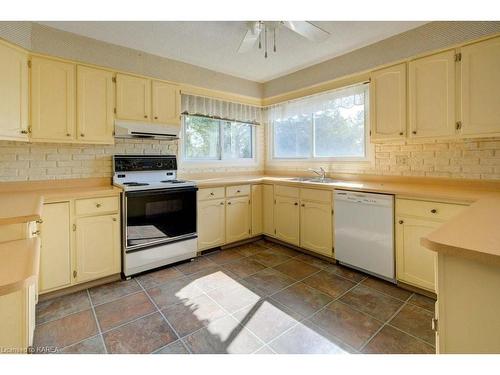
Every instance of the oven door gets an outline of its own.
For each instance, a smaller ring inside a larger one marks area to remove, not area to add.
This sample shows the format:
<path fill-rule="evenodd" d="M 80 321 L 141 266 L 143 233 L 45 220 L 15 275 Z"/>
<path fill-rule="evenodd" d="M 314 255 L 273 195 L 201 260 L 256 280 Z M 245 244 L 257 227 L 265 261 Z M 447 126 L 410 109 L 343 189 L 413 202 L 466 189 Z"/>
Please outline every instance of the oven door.
<path fill-rule="evenodd" d="M 196 186 L 186 188 L 138 191 L 126 192 L 124 200 L 124 232 L 124 244 L 126 253 L 151 246 L 196 237 L 197 210 L 196 205 Z"/>

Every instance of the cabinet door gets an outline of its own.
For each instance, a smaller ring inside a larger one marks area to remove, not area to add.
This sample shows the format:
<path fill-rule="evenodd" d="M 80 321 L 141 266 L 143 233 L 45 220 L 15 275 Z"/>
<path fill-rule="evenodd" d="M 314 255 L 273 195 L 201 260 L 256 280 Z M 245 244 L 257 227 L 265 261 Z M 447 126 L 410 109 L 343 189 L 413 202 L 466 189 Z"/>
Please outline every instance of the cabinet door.
<path fill-rule="evenodd" d="M 250 206 L 249 197 L 242 197 L 236 198 L 227 199 L 226 206 L 226 242 L 229 243 L 245 239 L 250 237 Z"/>
<path fill-rule="evenodd" d="M 333 230 L 332 223 L 332 207 L 330 204 L 307 201 L 301 201 L 300 216 L 300 246 L 306 249 L 319 253 L 323 255 L 332 256 L 332 234 Z"/>
<path fill-rule="evenodd" d="M 152 108 L 153 122 L 158 123 L 177 125 L 180 125 L 180 90 L 179 86 L 157 81 L 152 81 Z"/>
<path fill-rule="evenodd" d="M 79 140 L 84 141 L 104 143 L 113 143 L 114 96 L 113 73 L 103 70 L 77 66 L 77 136 Z"/>
<path fill-rule="evenodd" d="M 62 141 L 75 139 L 75 111 L 76 101 L 75 96 L 76 92 L 75 87 L 75 65 L 73 64 L 37 57 L 33 57 L 32 61 L 31 76 L 31 103 L 32 125 L 32 138 L 37 140 L 52 141 Z"/>
<path fill-rule="evenodd" d="M 263 185 L 253 185 L 251 189 L 251 217 L 252 219 L 251 224 L 252 236 L 258 235 L 263 233 Z"/>
<path fill-rule="evenodd" d="M 127 120 L 146 121 L 150 121 L 151 105 L 151 81 L 147 79 L 121 74 L 117 74 L 116 83 L 117 118 Z"/>
<path fill-rule="evenodd" d="M 402 139 L 406 134 L 406 66 L 405 63 L 379 70 L 372 73 L 370 82 L 371 136 L 371 140 Z"/>
<path fill-rule="evenodd" d="M 460 92 L 461 96 L 460 119 L 462 123 L 461 133 L 465 135 L 488 135 L 500 133 L 500 107 L 498 103 L 500 95 L 500 37 L 495 38 L 461 48 Z"/>
<path fill-rule="evenodd" d="M 270 236 L 275 236 L 274 219 L 274 185 L 263 185 L 263 198 L 262 202 L 263 214 L 263 224 L 262 222 L 263 229 L 263 233 Z"/>
<path fill-rule="evenodd" d="M 406 283 L 431 291 L 435 292 L 435 267 L 436 253 L 420 245 L 420 239 L 436 229 L 441 224 L 438 222 L 406 217 L 397 217 L 398 223 L 396 226 L 396 251 L 397 279 Z"/>
<path fill-rule="evenodd" d="M 299 246 L 299 209 L 298 198 L 276 196 L 275 213 L 275 221 L 276 237 L 288 243 Z"/>
<path fill-rule="evenodd" d="M 79 283 L 115 274 L 120 272 L 120 260 L 121 256 L 120 237 L 120 226 L 119 215 L 105 215 L 101 216 L 78 218 L 76 221 L 76 280 Z"/>
<path fill-rule="evenodd" d="M 28 141 L 28 58 L 27 54 L 16 49 L 0 43 L 0 139 L 7 140 L 13 140 Z"/>
<path fill-rule="evenodd" d="M 72 266 L 70 234 L 71 230 L 70 225 L 70 202 L 61 202 L 57 203 L 45 204 L 43 208 L 43 221 L 40 225 L 41 248 L 40 259 L 40 267 L 39 284 L 40 292 L 44 292 L 61 288 L 70 285 L 72 280 L 71 277 Z"/>
<path fill-rule="evenodd" d="M 225 199 L 216 199 L 218 200 L 198 201 L 198 223 L 197 227 L 198 237 L 198 249 L 200 250 L 207 249 L 219 246 L 225 243 Z"/>
<path fill-rule="evenodd" d="M 455 50 L 448 51 L 409 62 L 409 113 L 410 137 L 421 137 L 452 136 L 455 132 Z"/>

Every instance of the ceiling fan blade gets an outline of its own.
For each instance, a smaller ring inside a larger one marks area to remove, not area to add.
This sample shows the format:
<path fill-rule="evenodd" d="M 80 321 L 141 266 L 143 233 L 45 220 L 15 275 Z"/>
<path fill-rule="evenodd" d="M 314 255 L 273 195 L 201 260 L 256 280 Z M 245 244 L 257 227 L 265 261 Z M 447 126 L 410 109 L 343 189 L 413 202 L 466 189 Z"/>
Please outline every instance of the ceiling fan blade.
<path fill-rule="evenodd" d="M 306 38 L 315 42 L 319 42 L 323 41 L 329 37 L 330 33 L 311 23 L 307 21 L 282 21 L 283 25 L 289 29 L 293 31 Z"/>
<path fill-rule="evenodd" d="M 248 51 L 252 49 L 258 39 L 261 32 L 261 26 L 259 22 L 249 22 L 248 25 L 248 30 L 245 35 L 241 43 L 240 44 L 238 51 L 239 53 L 243 53 Z"/>

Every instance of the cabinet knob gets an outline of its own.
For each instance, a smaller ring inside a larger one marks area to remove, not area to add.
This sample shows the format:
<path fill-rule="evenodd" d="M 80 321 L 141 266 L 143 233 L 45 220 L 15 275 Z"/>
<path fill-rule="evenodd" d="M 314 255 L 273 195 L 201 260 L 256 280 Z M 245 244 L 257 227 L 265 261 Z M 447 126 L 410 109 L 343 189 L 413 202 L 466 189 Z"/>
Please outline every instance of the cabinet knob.
<path fill-rule="evenodd" d="M 228 205 L 231 205 L 231 202 L 227 202 Z"/>
<path fill-rule="evenodd" d="M 73 277 L 76 278 L 77 276 L 77 272 L 75 269 L 73 272 Z"/>
<path fill-rule="evenodd" d="M 43 223 L 43 219 L 38 219 L 40 220 L 36 220 L 36 223 L 41 224 Z"/>
<path fill-rule="evenodd" d="M 294 205 L 297 206 L 298 204 L 298 202 L 295 202 Z"/>
<path fill-rule="evenodd" d="M 431 209 L 430 212 L 434 214 L 437 213 L 437 209 Z"/>
<path fill-rule="evenodd" d="M 301 207 L 305 207 L 305 203 L 304 205 L 302 202 Z"/>
<path fill-rule="evenodd" d="M 402 136 L 405 134 L 402 132 L 400 132 L 399 135 Z"/>
<path fill-rule="evenodd" d="M 397 223 L 402 224 L 405 222 L 403 220 L 398 220 L 400 221 Z"/>
<path fill-rule="evenodd" d="M 113 219 L 111 220 L 116 222 L 117 220 L 117 218 L 113 217 L 115 218 L 111 218 Z"/>
<path fill-rule="evenodd" d="M 27 130 L 23 130 L 19 133 L 24 134 L 28 134 L 28 131 Z"/>
<path fill-rule="evenodd" d="M 242 191 L 238 190 L 237 189 L 236 193 L 240 193 Z"/>
<path fill-rule="evenodd" d="M 69 137 L 72 135 L 69 133 L 67 133 L 66 136 Z"/>
<path fill-rule="evenodd" d="M 144 118 L 148 118 L 148 116 L 146 115 L 144 115 Z"/>
<path fill-rule="evenodd" d="M 220 202 L 220 205 L 224 205 L 224 202 Z"/>
<path fill-rule="evenodd" d="M 85 136 L 84 133 L 81 133 L 80 136 L 83 137 Z"/>
<path fill-rule="evenodd" d="M 154 119 L 158 119 L 158 116 L 155 116 Z"/>
<path fill-rule="evenodd" d="M 212 192 L 210 192 L 210 196 L 214 196 L 214 193 Z"/>
<path fill-rule="evenodd" d="M 417 131 L 415 130 L 411 132 L 413 133 L 412 134 L 416 135 L 417 133 Z"/>
<path fill-rule="evenodd" d="M 40 235 L 40 230 L 37 230 L 33 232 L 32 233 L 33 236 L 37 236 Z"/>
<path fill-rule="evenodd" d="M 100 203 L 96 203 L 96 207 L 99 208 L 101 207 L 101 204 Z"/>

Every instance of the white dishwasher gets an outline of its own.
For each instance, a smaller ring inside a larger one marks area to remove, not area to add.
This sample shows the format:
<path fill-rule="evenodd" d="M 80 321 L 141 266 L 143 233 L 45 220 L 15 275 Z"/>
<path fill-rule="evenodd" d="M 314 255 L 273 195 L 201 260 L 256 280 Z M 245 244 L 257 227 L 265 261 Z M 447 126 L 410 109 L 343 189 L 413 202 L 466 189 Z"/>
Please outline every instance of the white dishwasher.
<path fill-rule="evenodd" d="M 395 283 L 394 222 L 394 195 L 335 190 L 335 220 L 334 224 L 335 242 L 335 257 L 341 263 L 366 272 Z"/>

